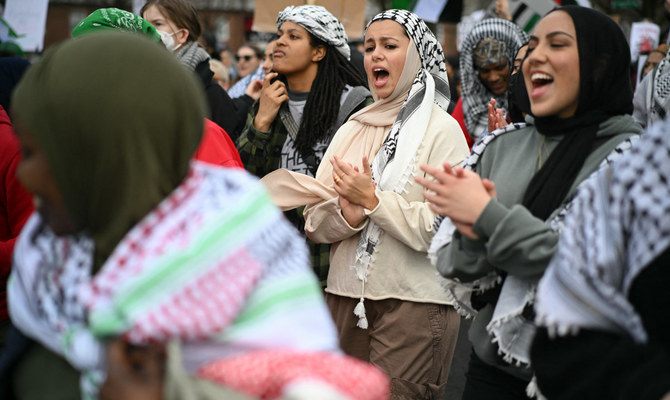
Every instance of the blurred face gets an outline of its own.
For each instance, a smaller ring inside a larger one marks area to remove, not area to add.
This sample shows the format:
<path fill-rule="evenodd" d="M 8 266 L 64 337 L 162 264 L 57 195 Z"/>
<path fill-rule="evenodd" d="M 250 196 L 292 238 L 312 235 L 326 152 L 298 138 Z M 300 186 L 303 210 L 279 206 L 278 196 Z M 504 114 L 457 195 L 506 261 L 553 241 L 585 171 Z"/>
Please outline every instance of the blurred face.
<path fill-rule="evenodd" d="M 240 77 L 244 77 L 254 72 L 260 65 L 261 61 L 256 55 L 253 49 L 246 47 L 241 47 L 237 52 L 235 57 L 237 62 L 237 67 L 238 73 Z"/>
<path fill-rule="evenodd" d="M 135 346 L 127 343 L 122 339 L 115 339 L 107 345 L 107 358 L 106 379 L 99 392 L 99 400 L 129 399 L 138 400 L 158 400 L 163 399 L 163 389 L 166 361 L 166 351 L 163 345 L 157 344 L 152 344 L 145 346 Z"/>
<path fill-rule="evenodd" d="M 371 24 L 366 31 L 364 42 L 365 49 L 364 58 L 364 66 L 368 79 L 369 87 L 374 90 L 381 100 L 391 95 L 396 87 L 402 73 L 408 48 L 410 41 L 401 25 L 391 20 L 380 20 Z"/>
<path fill-rule="evenodd" d="M 188 30 L 179 27 L 172 21 L 155 5 L 150 5 L 145 11 L 142 16 L 142 17 L 154 26 L 157 30 L 171 35 L 175 42 L 180 47 L 188 40 Z"/>
<path fill-rule="evenodd" d="M 652 51 L 648 56 L 643 68 L 642 77 L 643 77 L 653 70 L 662 60 L 664 58 L 664 54 L 658 51 Z"/>
<path fill-rule="evenodd" d="M 51 170 L 46 154 L 33 137 L 20 125 L 20 121 L 16 118 L 16 131 L 20 141 L 22 153 L 22 159 L 17 169 L 17 177 L 24 187 L 34 195 L 36 210 L 48 226 L 58 235 L 62 235 L 75 233 L 79 230 L 67 210 Z"/>
<path fill-rule="evenodd" d="M 273 54 L 275 41 L 268 43 L 264 53 L 263 67 L 262 67 L 264 72 L 266 75 L 272 71 L 274 62 L 273 61 Z"/>
<path fill-rule="evenodd" d="M 222 50 L 219 55 L 221 59 L 221 61 L 226 67 L 230 67 L 231 66 L 233 62 L 233 58 L 228 50 Z"/>
<path fill-rule="evenodd" d="M 511 73 L 511 71 L 507 62 L 501 62 L 503 63 L 494 64 L 479 68 L 478 73 L 479 77 L 482 82 L 490 92 L 496 95 L 500 95 L 505 93 L 508 87 Z"/>
<path fill-rule="evenodd" d="M 555 116 L 562 118 L 567 118 L 575 114 L 578 104 L 580 84 L 579 56 L 576 32 L 571 16 L 562 11 L 556 11 L 547 15 L 536 25 L 534 33 L 531 37 L 528 48 L 528 54 L 522 68 L 533 114 L 538 117 Z"/>
<path fill-rule="evenodd" d="M 310 43 L 310 35 L 304 28 L 297 24 L 286 20 L 280 27 L 277 32 L 279 37 L 275 42 L 273 50 L 273 56 L 274 62 L 273 69 L 279 73 L 288 76 L 300 74 L 311 70 L 315 74 L 318 69 L 318 63 L 325 55 L 325 48 L 321 46 L 313 47 Z"/>
<path fill-rule="evenodd" d="M 528 45 L 526 44 L 519 48 L 519 49 L 515 57 L 514 62 L 513 69 L 511 74 L 513 75 L 517 73 L 520 69 L 523 61 L 527 53 Z"/>

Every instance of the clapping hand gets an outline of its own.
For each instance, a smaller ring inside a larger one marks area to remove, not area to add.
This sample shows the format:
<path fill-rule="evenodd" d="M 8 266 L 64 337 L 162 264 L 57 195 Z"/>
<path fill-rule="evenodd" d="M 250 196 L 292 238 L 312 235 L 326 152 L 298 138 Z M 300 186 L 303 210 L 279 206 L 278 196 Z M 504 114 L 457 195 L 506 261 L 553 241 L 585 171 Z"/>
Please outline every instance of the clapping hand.
<path fill-rule="evenodd" d="M 415 177 L 416 181 L 427 189 L 424 193 L 424 197 L 429 201 L 431 210 L 441 215 L 449 217 L 462 234 L 476 239 L 477 235 L 472 230 L 472 226 L 480 215 L 490 200 L 496 196 L 495 184 L 487 179 L 482 180 L 475 172 L 458 167 L 453 168 L 446 162 L 441 168 L 425 165 L 419 167 L 436 180 L 432 180 L 421 177 Z"/>

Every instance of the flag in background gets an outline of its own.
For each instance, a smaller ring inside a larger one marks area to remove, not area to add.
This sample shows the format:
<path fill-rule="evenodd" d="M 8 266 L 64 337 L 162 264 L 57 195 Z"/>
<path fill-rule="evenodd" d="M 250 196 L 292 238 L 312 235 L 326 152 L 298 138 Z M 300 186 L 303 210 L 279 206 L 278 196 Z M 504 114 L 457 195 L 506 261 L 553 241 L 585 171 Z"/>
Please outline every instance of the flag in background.
<path fill-rule="evenodd" d="M 6 20 L 2 17 L 0 17 L 0 41 L 5 41 L 10 40 L 13 38 L 18 38 L 25 35 L 18 35 Z"/>
<path fill-rule="evenodd" d="M 18 45 L 15 40 L 26 35 L 19 35 L 3 17 L 0 17 L 0 52 L 16 56 L 25 56 L 25 53 L 19 44 Z"/>
<path fill-rule="evenodd" d="M 541 18 L 548 12 L 557 7 L 557 2 L 553 0 L 508 0 L 510 13 L 512 17 L 512 21 L 520 27 L 526 32 L 530 32 Z M 494 0 L 488 8 L 486 13 L 490 16 L 496 16 L 495 9 L 495 0 Z"/>

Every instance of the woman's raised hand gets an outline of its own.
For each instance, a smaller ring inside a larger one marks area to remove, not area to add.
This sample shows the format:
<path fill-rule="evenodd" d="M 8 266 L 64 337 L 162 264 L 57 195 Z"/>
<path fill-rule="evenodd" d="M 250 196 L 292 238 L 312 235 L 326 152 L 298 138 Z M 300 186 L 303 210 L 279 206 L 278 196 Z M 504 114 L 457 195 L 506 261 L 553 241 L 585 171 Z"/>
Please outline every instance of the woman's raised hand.
<path fill-rule="evenodd" d="M 512 21 L 512 17 L 510 13 L 510 9 L 508 0 L 496 0 L 495 8 L 495 12 L 498 17 L 505 20 Z"/>
<path fill-rule="evenodd" d="M 496 104 L 496 100 L 492 98 L 489 103 L 488 108 L 488 131 L 491 132 L 506 126 L 510 124 L 505 120 L 502 109 L 495 109 Z"/>
<path fill-rule="evenodd" d="M 245 89 L 245 94 L 249 96 L 254 100 L 256 100 L 260 97 L 263 87 L 263 85 L 264 81 L 260 79 L 255 79 L 248 85 L 246 91 Z"/>
<path fill-rule="evenodd" d="M 330 161 L 333 167 L 333 172 L 334 188 L 340 197 L 345 199 L 349 202 L 363 207 L 369 210 L 373 210 L 377 205 L 379 201 L 375 194 L 375 185 L 372 180 L 372 172 L 366 156 L 362 157 L 363 172 L 359 172 L 358 168 L 351 165 L 343 161 L 335 155 Z"/>
<path fill-rule="evenodd" d="M 279 75 L 275 71 L 266 75 L 264 79 L 260 94 L 260 100 L 259 109 L 254 121 L 254 126 L 257 130 L 265 132 L 269 131 L 272 123 L 275 119 L 282 103 L 288 100 L 286 85 L 280 81 L 270 82 Z"/>

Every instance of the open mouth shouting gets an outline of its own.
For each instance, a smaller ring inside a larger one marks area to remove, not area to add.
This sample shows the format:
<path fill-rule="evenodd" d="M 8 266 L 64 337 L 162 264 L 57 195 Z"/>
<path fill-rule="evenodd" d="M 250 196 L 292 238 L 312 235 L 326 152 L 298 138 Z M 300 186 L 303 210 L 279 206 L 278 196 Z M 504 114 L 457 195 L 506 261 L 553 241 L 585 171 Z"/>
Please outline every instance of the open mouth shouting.
<path fill-rule="evenodd" d="M 387 82 L 389 78 L 389 72 L 383 68 L 379 67 L 375 67 L 373 70 L 374 80 L 374 84 L 376 87 L 380 87 L 384 86 Z"/>
<path fill-rule="evenodd" d="M 541 96 L 549 89 L 550 85 L 554 80 L 550 75 L 543 72 L 531 72 L 531 89 L 530 98 L 533 99 L 539 98 Z"/>

